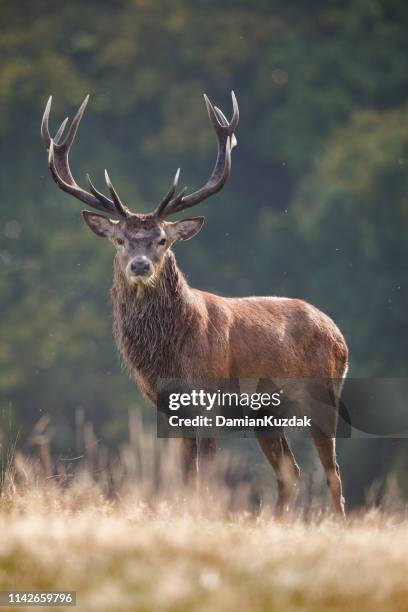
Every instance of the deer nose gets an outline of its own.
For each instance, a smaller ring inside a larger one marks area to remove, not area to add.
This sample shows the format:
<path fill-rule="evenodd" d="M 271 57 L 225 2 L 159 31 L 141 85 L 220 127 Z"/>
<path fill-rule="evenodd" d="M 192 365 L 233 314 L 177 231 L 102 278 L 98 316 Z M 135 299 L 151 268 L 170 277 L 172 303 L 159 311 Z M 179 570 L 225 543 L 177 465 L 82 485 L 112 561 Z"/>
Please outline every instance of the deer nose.
<path fill-rule="evenodd" d="M 150 264 L 149 260 L 145 257 L 140 257 L 133 260 L 130 266 L 131 272 L 136 275 L 146 275 L 150 270 Z"/>

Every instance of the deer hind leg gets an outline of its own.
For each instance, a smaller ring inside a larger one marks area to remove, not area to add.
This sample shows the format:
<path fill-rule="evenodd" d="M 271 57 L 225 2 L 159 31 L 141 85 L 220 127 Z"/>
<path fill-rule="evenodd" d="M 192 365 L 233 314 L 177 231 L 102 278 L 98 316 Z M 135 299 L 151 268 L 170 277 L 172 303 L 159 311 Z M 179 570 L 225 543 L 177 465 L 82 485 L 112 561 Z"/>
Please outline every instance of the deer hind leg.
<path fill-rule="evenodd" d="M 336 439 L 333 437 L 322 437 L 318 438 L 314 438 L 314 443 L 318 453 L 321 462 L 325 471 L 328 485 L 334 504 L 336 512 L 343 517 L 345 516 L 345 512 L 344 508 L 345 502 L 342 492 L 342 485 L 339 467 L 336 460 L 336 452 L 335 447 Z"/>
<path fill-rule="evenodd" d="M 276 515 L 280 517 L 287 507 L 300 474 L 299 468 L 290 449 L 287 441 L 283 433 L 278 437 L 270 437 L 258 436 L 258 441 L 264 454 L 274 469 L 277 478 L 278 488 L 278 498 L 276 506 Z"/>

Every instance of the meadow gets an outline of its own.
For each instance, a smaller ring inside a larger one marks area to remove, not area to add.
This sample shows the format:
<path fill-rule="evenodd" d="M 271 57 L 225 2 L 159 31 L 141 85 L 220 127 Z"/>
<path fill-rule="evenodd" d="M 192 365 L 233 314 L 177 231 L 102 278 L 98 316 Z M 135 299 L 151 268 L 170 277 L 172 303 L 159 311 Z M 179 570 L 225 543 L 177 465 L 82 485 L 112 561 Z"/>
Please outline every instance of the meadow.
<path fill-rule="evenodd" d="M 406 405 L 387 396 L 374 418 L 393 415 L 404 425 L 387 434 L 339 440 L 339 457 L 348 503 L 347 523 L 334 520 L 323 472 L 311 450 L 301 448 L 297 457 L 304 473 L 289 514 L 279 523 L 272 513 L 277 490 L 273 472 L 251 440 L 239 440 L 222 450 L 210 482 L 193 491 L 181 487 L 173 441 L 158 440 L 135 413 L 143 405 L 154 423 L 155 414 L 121 370 L 111 335 L 112 250 L 106 242 L 91 236 L 81 217 L 79 204 L 56 187 L 47 169 L 47 152 L 40 140 L 40 124 L 47 98 L 53 94 L 52 133 L 67 114 L 70 118 L 88 93 L 92 96 L 71 157 L 75 177 L 83 188 L 87 171 L 101 190 L 106 167 L 125 203 L 134 211 L 145 213 L 160 202 L 177 167 L 182 167 L 181 184 L 197 189 L 210 173 L 215 152 L 214 134 L 205 115 L 204 92 L 231 117 L 230 90 L 235 90 L 241 111 L 230 179 L 223 192 L 196 209 L 207 218 L 204 229 L 195 240 L 176 246 L 177 260 L 192 286 L 224 296 L 277 295 L 304 299 L 331 316 L 344 334 L 350 349 L 350 379 L 403 381 L 407 374 L 408 148 L 408 2 L 404 0 L 337 2 L 142 0 L 71 0 L 67 2 L 2 0 L 0 39 L 0 127 L 2 151 L 0 174 L 0 337 L 0 589 L 76 590 L 78 612 L 251 611 L 408 610 L 408 444 L 394 432 L 406 430 Z"/>
<path fill-rule="evenodd" d="M 131 425 L 131 442 L 113 459 L 95 445 L 91 434 L 85 430 L 85 446 L 76 463 L 54 462 L 41 423 L 37 428 L 39 451 L 35 459 L 15 450 L 5 472 L 0 503 L 0 528 L 2 536 L 0 551 L 0 590 L 74 590 L 77 594 L 77 610 L 120 612 L 139 610 L 182 611 L 366 610 L 406 610 L 408 599 L 408 517 L 403 505 L 391 504 L 367 508 L 351 515 L 345 523 L 334 520 L 328 504 L 321 499 L 304 513 L 304 499 L 281 521 L 274 519 L 271 500 L 255 506 L 247 484 L 226 484 L 239 469 L 239 460 L 231 453 L 222 455 L 210 486 L 204 483 L 194 492 L 183 489 L 177 475 L 175 446 L 167 441 L 159 441 L 136 420 Z"/>

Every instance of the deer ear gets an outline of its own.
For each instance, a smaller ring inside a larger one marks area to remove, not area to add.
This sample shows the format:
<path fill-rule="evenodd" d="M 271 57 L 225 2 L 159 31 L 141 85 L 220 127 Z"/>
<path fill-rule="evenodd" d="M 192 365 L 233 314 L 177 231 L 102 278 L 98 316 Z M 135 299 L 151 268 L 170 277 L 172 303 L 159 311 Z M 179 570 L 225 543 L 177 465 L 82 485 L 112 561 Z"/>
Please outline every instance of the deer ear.
<path fill-rule="evenodd" d="M 204 223 L 205 217 L 195 217 L 197 218 L 185 219 L 174 222 L 166 222 L 166 232 L 169 239 L 173 241 L 180 240 L 185 241 L 190 239 L 194 237 L 201 229 Z"/>
<path fill-rule="evenodd" d="M 113 235 L 114 223 L 110 220 L 102 215 L 94 213 L 87 211 L 82 211 L 83 217 L 86 223 L 89 227 L 97 236 L 109 238 Z"/>

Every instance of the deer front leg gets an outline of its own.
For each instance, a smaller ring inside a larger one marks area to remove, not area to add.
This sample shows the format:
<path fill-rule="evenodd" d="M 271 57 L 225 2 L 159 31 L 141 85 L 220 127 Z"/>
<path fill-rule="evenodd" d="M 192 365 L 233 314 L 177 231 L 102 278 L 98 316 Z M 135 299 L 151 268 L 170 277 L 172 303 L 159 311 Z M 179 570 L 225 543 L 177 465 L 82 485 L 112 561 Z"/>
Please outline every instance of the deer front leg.
<path fill-rule="evenodd" d="M 179 442 L 180 444 L 180 459 L 183 484 L 190 487 L 195 487 L 197 482 L 198 468 L 198 448 L 196 439 L 190 438 L 181 438 Z"/>
<path fill-rule="evenodd" d="M 216 439 L 212 438 L 204 438 L 199 440 L 199 446 L 198 469 L 200 481 L 208 483 L 211 478 L 212 474 L 212 470 L 217 447 L 217 443 Z"/>

